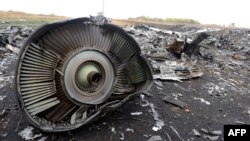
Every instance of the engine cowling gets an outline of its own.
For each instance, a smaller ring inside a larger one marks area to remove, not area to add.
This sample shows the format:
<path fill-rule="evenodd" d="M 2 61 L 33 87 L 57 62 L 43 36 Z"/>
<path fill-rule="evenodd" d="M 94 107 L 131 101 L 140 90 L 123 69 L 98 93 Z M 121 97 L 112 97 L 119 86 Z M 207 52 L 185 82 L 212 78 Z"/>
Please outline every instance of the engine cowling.
<path fill-rule="evenodd" d="M 108 24 L 97 24 L 88 18 L 80 18 L 46 25 L 45 25 L 36 30 L 26 41 L 20 53 L 18 65 L 16 72 L 16 82 L 18 99 L 26 117 L 37 127 L 45 131 L 55 132 L 71 130 L 91 122 L 121 106 L 125 102 L 137 94 L 142 93 L 148 90 L 152 83 L 152 75 L 150 67 L 148 63 L 135 40 L 122 29 L 114 25 Z"/>

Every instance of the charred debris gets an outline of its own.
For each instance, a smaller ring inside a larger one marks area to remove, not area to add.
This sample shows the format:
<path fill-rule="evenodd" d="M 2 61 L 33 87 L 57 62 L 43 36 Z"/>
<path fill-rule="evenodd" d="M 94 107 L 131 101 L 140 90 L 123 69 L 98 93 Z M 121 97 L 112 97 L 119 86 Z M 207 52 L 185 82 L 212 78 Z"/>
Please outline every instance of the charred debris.
<path fill-rule="evenodd" d="M 232 66 L 236 66 L 242 68 L 246 71 L 249 70 L 249 65 L 244 65 L 249 59 L 250 48 L 249 47 L 250 31 L 247 30 L 237 29 L 209 28 L 203 27 L 195 27 L 184 25 L 176 25 L 170 26 L 166 29 L 161 29 L 149 26 L 141 25 L 131 26 L 124 29 L 132 36 L 133 36 L 140 45 L 143 52 L 148 58 L 152 67 L 154 71 L 154 79 L 169 80 L 180 81 L 184 80 L 198 77 L 202 76 L 204 73 L 203 67 L 209 65 L 214 66 L 214 69 L 220 68 L 221 69 L 225 69 L 224 67 Z"/>
<path fill-rule="evenodd" d="M 217 66 L 227 66 L 240 65 L 235 61 L 249 61 L 250 50 L 248 45 L 250 44 L 248 41 L 250 37 L 250 31 L 246 30 L 238 29 L 207 28 L 201 27 L 200 28 L 182 25 L 170 26 L 166 29 L 161 29 L 144 25 L 137 25 L 133 26 L 128 26 L 124 28 L 126 32 L 136 39 L 142 49 L 142 53 L 146 55 L 153 69 L 155 79 L 170 80 L 176 80 L 178 81 L 202 76 L 203 74 L 202 66 L 208 64 L 208 62 L 212 63 Z M 9 57 L 19 53 L 20 49 L 27 38 L 34 30 L 30 27 L 11 26 L 9 27 L 0 29 L 0 53 L 1 65 L 4 66 Z M 97 23 L 108 23 L 108 19 L 101 17 L 95 17 L 91 16 L 91 19 Z M 214 52 L 215 48 L 230 60 L 230 64 L 226 61 L 220 60 L 220 56 L 218 56 L 218 52 Z M 249 67 L 246 65 L 245 69 L 249 70 Z M 1 72 L 4 72 L 3 67 L 2 68 Z M 240 37 L 243 40 L 239 40 Z"/>
<path fill-rule="evenodd" d="M 168 80 L 181 82 L 185 80 L 192 81 L 192 78 L 198 78 L 207 75 L 205 69 L 208 68 L 212 68 L 215 72 L 221 70 L 233 72 L 234 71 L 239 71 L 249 75 L 250 67 L 249 63 L 250 59 L 250 31 L 241 29 L 229 29 L 217 28 L 197 27 L 182 25 L 173 25 L 163 29 L 153 27 L 144 25 L 136 25 L 124 27 L 125 32 L 132 36 L 139 45 L 142 53 L 149 63 L 152 69 L 154 82 L 158 89 L 162 89 L 163 85 L 161 80 Z M 34 29 L 27 27 L 19 27 L 14 26 L 0 29 L 0 89 L 4 88 L 9 83 L 13 83 L 14 72 L 8 73 L 8 68 L 11 63 L 18 60 L 17 57 L 24 42 Z M 164 97 L 162 101 L 184 109 L 188 112 L 188 104 L 176 99 L 183 96 L 178 94 L 173 96 Z M 68 126 L 75 124 L 84 119 L 88 116 L 83 107 L 71 115 Z M 217 95 L 217 91 L 221 89 L 212 83 L 209 83 L 204 87 L 208 88 L 208 92 L 212 95 Z M 211 104 L 210 102 L 200 98 L 193 98 L 196 100 L 207 105 Z M 5 107 L 0 113 L 0 118 L 4 117 L 8 112 Z M 193 131 L 195 136 L 201 136 L 200 132 L 194 129 Z M 0 94 L 0 102 L 8 96 Z M 42 124 L 51 124 L 44 120 L 40 120 Z M 108 21 L 101 18 L 101 22 L 98 25 Z M 154 116 L 155 121 L 159 123 L 158 118 Z M 161 128 L 164 124 L 160 126 L 156 126 L 156 129 Z M 151 107 L 152 111 L 156 111 L 154 107 Z M 96 107 L 94 107 L 90 110 L 94 111 Z M 40 122 L 37 116 L 35 120 Z M 160 140 L 161 137 L 151 137 L 156 138 Z M 125 91 L 116 91 L 120 93 Z M 55 119 L 60 117 L 55 117 L 51 116 Z M 241 82 L 235 81 L 236 84 Z M 132 113 L 137 115 L 140 113 Z M 142 99 L 145 101 L 144 96 Z M 52 123 L 51 126 L 55 126 Z"/>

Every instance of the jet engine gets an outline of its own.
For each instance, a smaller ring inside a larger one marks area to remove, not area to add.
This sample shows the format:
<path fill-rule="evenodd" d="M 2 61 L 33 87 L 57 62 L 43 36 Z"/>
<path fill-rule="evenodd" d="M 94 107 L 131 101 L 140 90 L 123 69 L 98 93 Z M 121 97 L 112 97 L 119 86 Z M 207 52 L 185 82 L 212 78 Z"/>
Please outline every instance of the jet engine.
<path fill-rule="evenodd" d="M 16 74 L 16 80 L 17 96 L 23 112 L 29 121 L 37 127 L 44 131 L 53 132 L 57 132 L 71 130 L 80 127 L 96 120 L 115 110 L 125 102 L 135 96 L 148 90 L 152 83 L 152 76 L 151 69 L 147 61 L 135 40 L 122 29 L 112 24 L 100 24 L 95 22 L 88 18 L 79 18 L 45 25 L 36 30 L 25 42 L 19 55 L 19 59 Z"/>

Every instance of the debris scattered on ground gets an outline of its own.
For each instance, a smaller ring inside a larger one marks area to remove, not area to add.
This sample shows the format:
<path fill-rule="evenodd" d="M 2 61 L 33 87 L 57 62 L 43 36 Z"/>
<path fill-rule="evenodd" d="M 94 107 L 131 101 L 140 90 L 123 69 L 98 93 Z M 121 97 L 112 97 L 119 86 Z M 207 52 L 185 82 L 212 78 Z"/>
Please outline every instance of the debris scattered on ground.
<path fill-rule="evenodd" d="M 158 80 L 154 81 L 154 83 L 158 86 L 162 88 L 163 86 L 162 82 L 160 81 L 156 81 Z"/>
<path fill-rule="evenodd" d="M 12 46 L 13 45 L 7 44 L 6 43 L 6 48 L 17 54 L 20 52 L 20 49 Z"/>
<path fill-rule="evenodd" d="M 182 138 L 174 127 L 170 126 L 171 130 L 172 129 L 181 141 L 182 140 L 184 139 Z"/>
<path fill-rule="evenodd" d="M 207 129 L 203 128 L 201 128 L 200 131 L 204 133 L 208 134 L 209 132 Z"/>
<path fill-rule="evenodd" d="M 202 32 L 200 34 L 199 32 L 197 36 L 196 34 L 196 36 L 192 41 L 191 43 L 187 43 L 186 40 L 184 46 L 183 51 L 187 56 L 191 57 L 191 55 L 193 55 L 198 56 L 200 53 L 200 48 L 199 44 L 205 39 L 210 36 L 206 33 Z"/>
<path fill-rule="evenodd" d="M 0 101 L 1 101 L 5 100 L 3 99 L 6 98 L 6 95 L 0 95 Z"/>
<path fill-rule="evenodd" d="M 38 134 L 34 133 L 33 129 L 34 131 L 34 128 L 30 126 L 27 127 L 18 133 L 18 135 L 22 137 L 23 139 L 28 140 L 33 140 L 37 138 L 42 136 L 42 134 L 40 133 L 36 133 Z"/>
<path fill-rule="evenodd" d="M 172 93 L 171 95 L 176 99 L 180 98 L 178 97 L 183 97 L 183 94 L 179 93 Z"/>
<path fill-rule="evenodd" d="M 216 130 L 208 132 L 212 135 L 222 135 L 222 131 L 220 130 Z"/>
<path fill-rule="evenodd" d="M 161 73 L 158 73 L 153 76 L 155 78 L 153 79 L 167 80 L 171 80 L 178 81 L 185 80 L 202 76 L 203 74 L 203 72 L 201 68 L 197 65 L 196 66 L 196 61 L 188 61 L 190 62 L 184 61 L 169 61 L 167 60 L 163 62 L 156 62 L 154 63 L 155 67 L 154 69 L 159 71 Z"/>
<path fill-rule="evenodd" d="M 134 133 L 135 132 L 134 129 L 128 128 L 127 127 L 126 132 L 133 132 Z"/>
<path fill-rule="evenodd" d="M 180 58 L 182 53 L 184 53 L 190 57 L 191 57 L 192 54 L 197 55 L 195 56 L 199 55 L 199 47 L 200 49 L 199 43 L 200 43 L 209 36 L 209 35 L 203 32 L 202 32 L 198 34 L 190 43 L 188 42 L 186 36 L 184 40 L 180 39 L 178 39 L 178 36 L 175 36 L 172 42 L 168 45 L 166 47 L 167 50 L 172 53 L 179 58 Z"/>
<path fill-rule="evenodd" d="M 181 41 L 177 39 L 177 36 L 175 36 L 170 43 L 170 45 L 169 43 L 166 47 L 167 50 L 173 54 L 178 57 L 180 57 L 182 52 L 183 52 L 183 48 L 184 48 L 185 41 L 181 40 Z"/>
<path fill-rule="evenodd" d="M 6 109 L 3 109 L 0 113 L 0 118 L 4 116 L 6 113 Z"/>
<path fill-rule="evenodd" d="M 213 95 L 217 95 L 221 93 L 222 92 L 222 88 L 219 88 L 221 87 L 213 83 L 210 82 L 203 85 L 203 87 L 207 89 L 208 89 L 208 93 L 212 96 Z"/>
<path fill-rule="evenodd" d="M 200 137 L 202 135 L 195 129 L 192 130 L 195 136 Z"/>
<path fill-rule="evenodd" d="M 7 70 L 10 63 L 13 61 L 17 60 L 17 54 L 19 53 L 20 49 L 22 46 L 25 39 L 32 33 L 33 29 L 28 27 L 11 26 L 6 28 L 0 29 L 0 89 L 4 87 L 12 82 L 14 77 L 14 71 L 13 73 L 9 73 Z"/>
<path fill-rule="evenodd" d="M 9 75 L 0 75 L 0 89 L 4 87 L 8 84 L 11 84 L 13 82 L 14 76 L 13 75 L 15 74 L 11 75 L 13 74 Z M 7 97 L 5 96 L 0 96 L 0 100 L 2 100 Z"/>
<path fill-rule="evenodd" d="M 125 133 L 121 133 L 119 132 L 121 136 L 120 139 L 123 140 L 125 139 L 124 134 Z"/>
<path fill-rule="evenodd" d="M 144 134 L 143 136 L 147 138 L 151 136 L 151 135 Z"/>
<path fill-rule="evenodd" d="M 151 64 L 155 72 L 154 79 L 169 80 L 179 81 L 193 78 L 202 76 L 203 74 L 201 67 L 195 63 L 196 61 L 187 60 L 186 58 L 190 59 L 190 53 L 193 48 L 198 45 L 201 41 L 207 37 L 207 33 L 199 33 L 195 39 L 185 43 L 182 38 L 186 39 L 186 35 L 179 32 L 175 32 L 162 30 L 155 28 L 144 26 L 138 27 L 130 27 L 124 28 L 135 37 L 141 46 L 142 50 L 151 60 Z M 171 53 L 175 55 L 178 54 L 176 59 Z M 171 41 L 173 37 L 174 35 L 174 41 Z M 189 55 L 189 57 L 184 57 L 185 55 Z M 185 54 L 183 53 L 188 52 Z"/>
<path fill-rule="evenodd" d="M 111 127 L 111 133 L 112 131 L 115 135 L 116 132 L 115 127 Z"/>
<path fill-rule="evenodd" d="M 162 140 L 161 136 L 157 135 L 156 136 L 152 136 L 146 141 L 162 141 Z"/>
<path fill-rule="evenodd" d="M 208 139 L 212 141 L 218 140 L 220 134 L 221 135 L 222 135 L 222 131 L 220 130 L 214 130 L 210 131 L 204 128 L 201 128 L 200 131 L 204 133 L 203 137 L 206 139 Z"/>
<path fill-rule="evenodd" d="M 240 121 L 239 121 L 235 121 L 236 124 L 242 124 L 243 125 L 247 123 Z"/>
<path fill-rule="evenodd" d="M 0 136 L 5 137 L 9 134 L 8 133 L 4 133 Z"/>
<path fill-rule="evenodd" d="M 165 86 L 168 82 L 164 83 L 160 80 L 168 80 L 181 81 L 189 79 L 190 83 L 185 82 L 186 86 L 182 86 L 183 83 L 174 82 L 180 90 L 185 89 L 181 91 L 169 91 L 170 95 L 179 101 L 181 96 L 171 93 L 175 92 L 177 93 L 181 92 L 185 97 L 185 102 L 197 100 L 196 105 L 200 104 L 202 108 L 208 105 L 215 106 L 212 104 L 217 104 L 213 96 L 230 97 L 230 102 L 228 99 L 224 100 L 222 98 L 222 104 L 229 101 L 233 106 L 240 95 L 245 95 L 249 94 L 249 80 L 248 76 L 250 68 L 249 62 L 250 58 L 250 30 L 234 29 L 224 29 L 193 27 L 177 25 L 166 29 L 153 28 L 149 26 L 138 26 L 126 27 L 125 29 L 130 35 L 134 37 L 140 46 L 143 52 L 147 57 L 153 69 L 155 79 L 155 83 L 158 88 L 169 90 Z M 16 49 L 21 49 L 22 42 L 27 37 L 18 32 L 20 27 L 8 27 L 10 28 L 0 29 L 0 89 L 2 90 L 7 84 L 11 84 L 13 81 L 14 72 L 10 74 L 8 68 L 9 64 L 17 59 L 17 54 L 5 46 L 10 45 Z M 209 33 L 210 36 L 199 43 L 199 55 L 194 54 L 190 57 L 183 52 L 180 52 L 180 56 L 179 58 L 170 51 L 168 51 L 165 47 L 171 43 L 177 34 L 177 42 L 184 42 L 186 36 L 186 42 L 191 43 L 198 34 L 203 32 Z M 159 106 L 143 95 L 140 103 L 141 107 L 147 107 L 152 113 L 155 123 L 150 121 L 154 131 L 158 131 L 162 129 L 163 126 L 168 127 L 160 117 L 163 112 L 157 109 L 154 105 Z M 221 134 L 221 130 L 214 132 L 210 129 L 216 129 L 211 126 L 207 129 L 203 128 L 198 131 L 204 139 L 202 140 L 219 140 Z M 191 137 L 187 134 L 182 132 L 179 126 L 174 126 L 177 122 L 169 121 L 172 126 L 168 131 L 171 140 L 179 140 L 180 136 L 177 130 L 178 130 L 185 140 Z M 202 83 L 201 87 L 206 91 L 203 93 L 199 92 L 200 89 L 196 90 L 191 84 L 195 76 Z M 238 124 L 249 124 L 249 121 L 242 118 L 235 118 L 227 122 Z M 227 110 L 222 107 L 217 107 L 224 110 L 219 112 L 224 114 L 223 115 L 215 114 L 215 119 L 218 120 L 224 115 L 229 115 Z M 9 113 L 8 109 L 2 108 L 1 106 L 0 117 L 6 117 Z M 0 97 L 0 103 L 9 98 L 9 95 L 3 93 Z M 196 128 L 200 126 L 193 126 L 189 127 L 187 122 L 187 127 L 188 131 L 192 131 L 191 140 L 194 133 L 193 128 Z M 125 136 L 127 132 L 134 132 L 138 130 L 137 126 L 132 129 L 128 128 L 127 127 Z M 116 134 L 118 132 L 114 127 L 106 129 Z M 1 133 L 1 137 L 9 136 L 7 130 Z M 190 99 L 186 94 L 195 93 L 196 98 L 192 95 Z M 146 138 L 151 137 L 150 133 L 144 132 Z M 248 113 L 249 109 L 244 109 L 243 113 L 249 115 Z M 211 99 L 210 99 L 202 95 L 211 95 Z M 202 117 L 206 120 L 210 117 L 206 115 Z M 225 121 L 221 122 L 215 122 L 220 125 L 225 123 Z M 43 136 L 40 140 L 42 141 L 48 138 Z M 39 135 L 32 130 L 34 136 Z M 171 134 L 172 131 L 177 135 L 176 137 Z M 143 116 L 147 115 L 143 110 Z M 38 140 L 40 137 L 30 140 Z M 204 120 L 198 120 L 197 124 L 202 121 Z M 211 78 L 218 78 L 218 80 L 214 80 Z M 167 138 L 167 135 L 160 135 Z M 199 113 L 194 113 L 195 115 L 199 115 Z M 208 120 L 209 123 L 214 121 Z M 234 94 L 238 94 L 236 98 Z M 106 122 L 103 126 L 107 126 Z M 22 129 L 21 124 L 19 129 Z M 162 133 L 160 132 L 152 132 L 155 133 Z M 7 95 L 7 97 L 2 97 Z"/>
<path fill-rule="evenodd" d="M 153 113 L 154 120 L 156 121 L 155 127 L 154 125 L 152 129 L 154 130 L 152 131 L 156 131 L 161 130 L 164 125 L 164 121 L 163 120 L 159 118 L 159 114 L 155 109 L 154 104 L 150 103 L 150 105 L 149 105 Z"/>
<path fill-rule="evenodd" d="M 167 133 L 169 132 L 167 132 L 164 130 L 163 129 L 164 132 L 167 136 L 169 141 L 172 141 L 170 135 Z"/>
<path fill-rule="evenodd" d="M 29 27 L 13 26 L 8 27 L 3 29 L 0 29 L 0 48 L 1 46 L 3 47 L 7 45 L 8 44 L 9 44 L 14 47 L 20 48 L 21 47 L 23 43 L 25 38 L 26 38 L 32 33 L 33 29 Z"/>
<path fill-rule="evenodd" d="M 159 114 L 155 109 L 154 104 L 153 103 L 149 103 L 145 98 L 145 96 L 141 94 L 140 96 L 143 102 L 148 104 L 146 105 L 149 106 L 151 109 L 154 119 L 156 122 L 154 126 L 152 128 L 153 131 L 157 131 L 161 130 L 164 125 L 164 121 L 161 119 L 160 120 Z"/>
<path fill-rule="evenodd" d="M 207 139 L 212 140 L 210 141 L 215 141 L 219 139 L 219 136 L 214 136 L 204 135 L 204 138 Z"/>
<path fill-rule="evenodd" d="M 162 99 L 166 102 L 172 104 L 181 108 L 183 108 L 187 107 L 187 104 L 179 100 L 178 99 L 171 96 L 166 96 Z"/>
<path fill-rule="evenodd" d="M 238 61 L 233 58 L 239 58 L 236 56 L 249 56 L 250 52 L 249 43 L 250 36 L 249 36 L 248 30 L 232 29 L 213 28 L 191 27 L 184 25 L 175 26 L 171 26 L 167 29 L 160 29 L 148 26 L 142 25 L 135 26 L 129 26 L 124 29 L 134 37 L 139 44 L 141 48 L 143 53 L 147 56 L 153 69 L 154 73 L 154 79 L 179 81 L 203 76 L 203 67 L 213 67 L 214 70 L 219 69 L 231 69 L 242 68 L 242 71 L 250 70 L 250 65 L 245 64 L 248 62 Z M 179 58 L 172 54 L 173 53 L 164 47 L 168 46 L 175 41 L 172 40 L 184 43 L 185 39 L 187 45 L 196 46 L 195 50 L 191 46 L 192 49 L 184 51 L 179 51 L 183 49 L 176 49 L 180 56 Z M 190 51 L 196 55 L 190 56 Z M 199 49 L 199 53 L 197 54 L 197 49 Z"/>
<path fill-rule="evenodd" d="M 205 103 L 207 105 L 211 105 L 211 103 L 210 102 L 205 100 L 206 99 L 194 97 L 194 100 L 200 100 L 202 102 L 200 103 Z"/>
<path fill-rule="evenodd" d="M 130 114 L 133 116 L 137 116 L 142 115 L 142 112 L 134 112 Z"/>

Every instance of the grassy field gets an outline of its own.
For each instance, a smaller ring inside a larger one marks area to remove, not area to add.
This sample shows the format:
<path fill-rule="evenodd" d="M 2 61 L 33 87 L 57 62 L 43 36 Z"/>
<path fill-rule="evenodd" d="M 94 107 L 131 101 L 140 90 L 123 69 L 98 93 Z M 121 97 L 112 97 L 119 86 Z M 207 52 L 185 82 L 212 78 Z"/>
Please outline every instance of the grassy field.
<path fill-rule="evenodd" d="M 114 19 L 113 18 L 112 23 L 123 27 L 123 26 L 132 25 L 139 25 L 144 24 L 161 28 L 163 28 L 168 25 L 175 25 L 186 24 L 191 25 L 189 24 L 195 25 L 199 25 L 201 24 L 197 21 L 192 19 L 172 18 L 167 18 L 163 19 L 159 18 L 152 18 L 144 16 L 139 16 L 141 17 L 134 18 L 130 18 L 125 20 L 123 19 Z"/>
<path fill-rule="evenodd" d="M 39 26 L 43 24 L 49 23 L 60 20 L 67 19 L 67 17 L 62 16 L 50 15 L 34 14 L 30 14 L 22 12 L 10 11 L 0 11 L 0 26 L 3 27 L 15 25 L 16 26 L 28 26 L 35 27 Z"/>
<path fill-rule="evenodd" d="M 166 22 L 150 21 L 137 20 L 127 19 L 129 20 L 123 19 L 112 19 L 112 24 L 114 24 L 122 27 L 132 25 L 148 25 L 156 27 L 163 28 L 166 26 L 171 25 L 181 24 L 185 24 L 186 23 L 174 22 Z M 198 25 L 200 24 L 195 24 Z"/>
<path fill-rule="evenodd" d="M 55 21 L 69 19 L 69 17 L 60 16 L 54 15 L 31 14 L 22 12 L 10 11 L 0 11 L 0 28 L 2 28 L 10 26 L 25 26 L 38 27 L 44 24 L 53 22 Z M 144 17 L 142 16 L 143 17 L 124 19 L 112 19 L 112 24 L 114 24 L 123 27 L 129 25 L 140 25 L 145 24 L 143 25 L 148 25 L 160 28 L 165 28 L 169 26 L 170 25 L 183 25 L 185 24 L 198 26 L 217 27 L 219 26 L 214 25 L 203 25 L 201 24 L 197 21 L 190 19 L 185 19 L 171 18 L 161 19 Z"/>
<path fill-rule="evenodd" d="M 163 23 L 178 23 L 193 24 L 200 24 L 199 21 L 193 19 L 187 18 L 156 18 L 158 17 L 153 18 L 145 16 L 138 16 L 140 17 L 133 18 L 129 18 L 129 20 L 144 21 L 154 22 Z"/>

